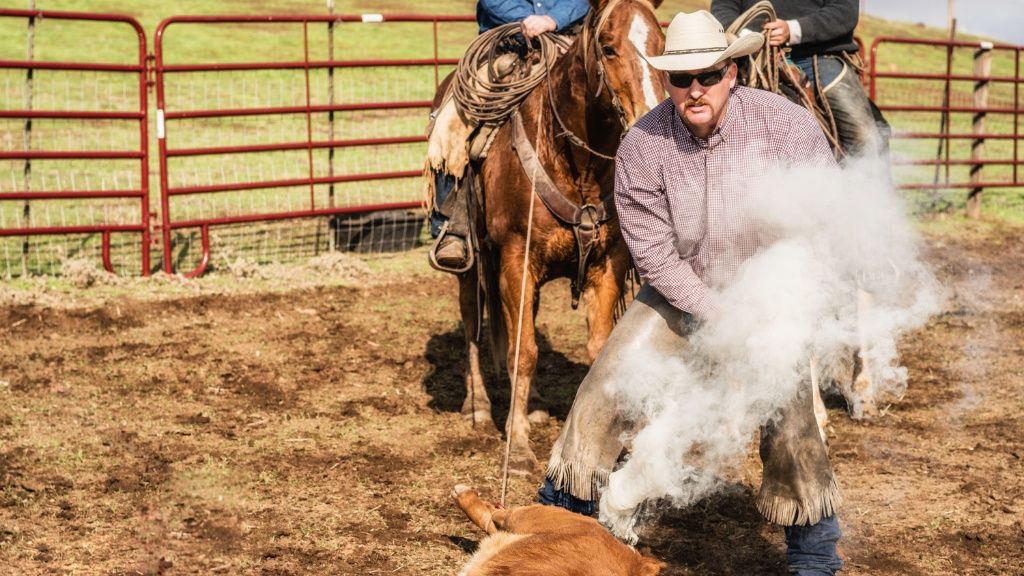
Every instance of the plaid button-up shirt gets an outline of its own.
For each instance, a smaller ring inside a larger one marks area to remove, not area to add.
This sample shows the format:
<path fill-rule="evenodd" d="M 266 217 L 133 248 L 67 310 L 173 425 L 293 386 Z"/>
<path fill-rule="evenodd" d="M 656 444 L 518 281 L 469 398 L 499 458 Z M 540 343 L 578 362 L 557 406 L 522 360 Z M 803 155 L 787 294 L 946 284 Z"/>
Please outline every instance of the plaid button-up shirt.
<path fill-rule="evenodd" d="M 707 140 L 693 136 L 680 118 L 671 98 L 659 104 L 630 129 L 618 150 L 616 163 L 615 200 L 621 231 L 642 278 L 679 309 L 705 319 L 715 308 L 711 289 L 731 280 L 741 263 L 765 246 L 765 236 L 753 225 L 742 203 L 753 184 L 773 167 L 804 165 L 836 165 L 821 128 L 808 111 L 780 96 L 761 90 L 738 87 L 733 89 L 718 127 Z"/>

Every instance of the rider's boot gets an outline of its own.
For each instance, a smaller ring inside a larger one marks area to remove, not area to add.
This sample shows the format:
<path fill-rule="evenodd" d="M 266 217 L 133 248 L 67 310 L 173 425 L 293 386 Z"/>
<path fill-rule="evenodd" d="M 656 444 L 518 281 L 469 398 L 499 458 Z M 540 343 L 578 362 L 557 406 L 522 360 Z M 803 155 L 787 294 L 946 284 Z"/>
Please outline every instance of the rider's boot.
<path fill-rule="evenodd" d="M 442 229 L 442 233 L 437 239 L 432 249 L 433 259 L 439 269 L 443 271 L 454 271 L 459 270 L 465 267 L 468 259 L 468 254 L 467 243 L 465 238 L 456 235 L 449 230 L 447 226 Z"/>
<path fill-rule="evenodd" d="M 449 218 L 442 226 L 435 242 L 428 256 L 431 266 L 441 271 L 452 273 L 463 273 L 473 265 L 472 248 L 468 240 L 469 235 L 468 194 L 465 183 L 467 178 L 455 185 L 437 211 L 442 215 Z"/>

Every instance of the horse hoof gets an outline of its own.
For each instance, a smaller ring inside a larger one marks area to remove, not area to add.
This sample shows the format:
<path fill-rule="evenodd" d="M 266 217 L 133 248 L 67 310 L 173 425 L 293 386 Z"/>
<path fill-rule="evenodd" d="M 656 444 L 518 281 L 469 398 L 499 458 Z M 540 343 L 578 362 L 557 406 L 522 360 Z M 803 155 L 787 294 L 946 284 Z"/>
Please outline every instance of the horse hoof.
<path fill-rule="evenodd" d="M 877 406 L 873 400 L 858 399 L 854 399 L 850 406 L 849 413 L 852 420 L 869 420 L 877 416 L 878 412 Z"/>
<path fill-rule="evenodd" d="M 487 431 L 497 431 L 497 428 L 489 411 L 478 410 L 478 411 L 463 412 L 462 415 L 463 419 L 471 423 L 472 427 L 475 429 Z"/>
<path fill-rule="evenodd" d="M 535 409 L 529 413 L 527 418 L 530 424 L 535 425 L 547 424 L 550 416 L 549 412 L 545 409 Z"/>
<path fill-rule="evenodd" d="M 509 457 L 509 473 L 519 476 L 528 476 L 538 471 L 539 467 L 539 463 L 536 457 L 530 449 L 520 450 L 513 448 L 512 452 Z"/>

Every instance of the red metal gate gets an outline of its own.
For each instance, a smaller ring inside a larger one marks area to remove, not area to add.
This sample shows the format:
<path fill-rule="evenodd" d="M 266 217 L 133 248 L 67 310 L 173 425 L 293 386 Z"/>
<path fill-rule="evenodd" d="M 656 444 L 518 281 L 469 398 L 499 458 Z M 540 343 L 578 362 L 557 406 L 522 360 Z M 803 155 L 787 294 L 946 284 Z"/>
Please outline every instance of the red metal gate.
<path fill-rule="evenodd" d="M 294 227 L 328 217 L 419 206 L 426 111 L 438 81 L 454 64 L 477 31 L 473 17 L 351 15 L 347 16 L 176 17 L 159 24 L 155 44 L 161 227 L 164 271 L 174 271 L 176 233 L 196 234 L 203 248 L 199 254 L 177 260 L 194 275 L 203 272 L 210 260 L 212 230 L 261 221 Z M 27 247 L 31 238 L 77 235 L 98 243 L 105 268 L 111 270 L 112 235 L 139 234 L 143 275 L 151 269 L 147 154 L 146 35 L 135 20 L 126 16 L 40 11 L 0 10 L 0 22 L 16 22 L 30 33 L 40 21 L 108 28 L 85 34 L 103 38 L 103 49 L 83 55 L 72 42 L 49 42 L 45 59 L 0 57 L 0 142 L 0 258 L 16 241 Z M 879 37 L 871 47 L 870 92 L 895 126 L 894 162 L 902 189 L 932 193 L 965 188 L 975 200 L 985 188 L 1024 187 L 1020 146 L 1022 46 Z M 124 37 L 128 47 L 115 58 L 113 48 Z M 928 50 L 945 52 L 944 58 L 921 57 Z M 427 57 L 407 58 L 416 49 Z M 939 61 L 934 70 L 920 64 Z M 211 41 L 195 41 L 205 33 Z"/>
<path fill-rule="evenodd" d="M 476 31 L 473 17 L 356 15 L 352 16 L 177 17 L 162 21 L 155 35 L 157 114 L 160 161 L 162 229 L 165 270 L 174 270 L 174 231 L 199 228 L 203 252 L 191 275 L 201 274 L 210 261 L 211 227 L 254 222 L 267 222 L 421 206 L 420 180 L 427 113 L 435 86 Z M 174 31 L 188 27 L 192 34 L 216 34 L 227 43 L 259 42 L 260 36 L 282 43 L 281 27 L 291 27 L 297 40 L 275 50 L 275 54 L 291 52 L 292 58 L 259 59 L 260 51 L 248 45 L 243 55 L 188 54 L 185 46 L 173 45 Z M 415 35 L 428 58 L 385 58 L 389 44 L 406 42 Z M 443 25 L 461 26 L 463 39 L 442 44 L 441 35 L 452 38 L 458 33 L 443 30 Z M 336 35 L 339 58 L 331 52 Z"/>
<path fill-rule="evenodd" d="M 115 15 L 2 9 L 0 19 L 7 28 L 23 21 L 27 32 L 27 59 L 0 59 L 0 74 L 8 77 L 0 96 L 0 201 L 0 239 L 25 238 L 21 248 L 28 257 L 29 237 L 52 235 L 100 235 L 102 261 L 107 271 L 115 271 L 111 259 L 111 235 L 117 233 L 141 234 L 141 274 L 149 274 L 149 257 L 146 68 L 146 35 L 137 21 L 131 17 Z M 61 21 L 60 35 L 77 26 L 93 33 L 110 34 L 103 54 L 75 50 L 74 42 L 48 43 L 47 55 L 56 55 L 56 59 L 34 60 L 33 44 L 37 29 L 49 33 L 43 22 Z M 34 269 L 23 264 L 24 271 L 49 272 L 45 265 Z M 10 213 L 19 214 L 14 225 L 8 225 Z M 65 257 L 72 250 L 64 246 Z"/>
<path fill-rule="evenodd" d="M 1001 44 L 940 40 L 879 37 L 871 46 L 870 88 L 872 97 L 894 126 L 894 162 L 900 187 L 907 190 L 930 191 L 933 198 L 942 190 L 967 189 L 968 211 L 980 211 L 980 192 L 987 188 L 1024 187 L 1024 176 L 1020 169 L 1024 161 L 1020 150 L 1022 109 L 1021 88 L 1024 81 L 1021 58 L 1024 47 Z"/>

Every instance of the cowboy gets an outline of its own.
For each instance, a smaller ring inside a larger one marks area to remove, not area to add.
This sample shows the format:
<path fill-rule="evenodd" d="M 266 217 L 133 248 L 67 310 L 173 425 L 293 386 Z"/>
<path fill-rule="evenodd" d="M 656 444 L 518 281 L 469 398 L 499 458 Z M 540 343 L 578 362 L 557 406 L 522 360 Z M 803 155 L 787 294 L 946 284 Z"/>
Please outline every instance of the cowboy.
<path fill-rule="evenodd" d="M 859 74 L 863 67 L 853 33 L 859 18 L 859 0 L 771 0 L 778 18 L 759 24 L 771 46 L 787 46 L 791 48 L 788 59 L 799 67 L 810 81 L 820 99 L 824 99 L 835 121 L 840 144 L 847 155 L 857 157 L 872 157 L 888 155 L 889 127 L 878 110 L 866 95 Z M 710 11 L 727 28 L 746 10 L 756 4 L 758 0 L 712 0 Z M 745 27 L 739 35 L 750 34 L 752 30 Z M 759 21 L 755 20 L 750 26 L 757 27 Z"/>
<path fill-rule="evenodd" d="M 528 40 L 549 32 L 566 33 L 586 15 L 590 8 L 589 0 L 480 0 L 477 5 L 477 18 L 480 34 L 507 23 L 520 22 L 523 36 Z M 438 240 L 434 248 L 434 259 L 441 269 L 454 271 L 463 269 L 467 263 L 468 253 L 467 244 L 461 230 L 454 227 L 446 229 L 446 233 L 441 235 L 442 228 L 449 219 L 437 209 L 430 211 L 430 234 Z M 442 207 L 455 185 L 455 178 L 438 171 L 435 181 L 435 207 Z M 515 51 L 522 47 L 510 47 Z"/>
<path fill-rule="evenodd" d="M 743 216 L 739 198 L 744 186 L 777 165 L 835 165 L 834 157 L 812 113 L 776 94 L 738 85 L 735 59 L 753 53 L 763 46 L 764 36 L 756 32 L 730 42 L 719 23 L 708 11 L 678 14 L 668 27 L 664 55 L 648 58 L 651 66 L 667 74 L 670 96 L 631 127 L 616 155 L 615 201 L 622 234 L 645 284 L 618 324 L 581 385 L 550 458 L 538 501 L 592 514 L 599 487 L 605 483 L 623 449 L 622 436 L 632 425 L 617 410 L 609 385 L 626 378 L 623 358 L 639 349 L 668 357 L 686 352 L 687 337 L 698 326 L 717 317 L 714 289 L 729 281 L 743 261 L 763 248 L 758 236 L 737 226 Z M 842 566 L 834 547 L 841 534 L 834 510 L 840 498 L 822 438 L 815 423 L 809 381 L 806 394 L 801 394 L 784 410 L 780 420 L 762 430 L 761 455 L 765 475 L 755 504 L 769 521 L 785 526 L 789 571 L 803 576 L 832 574 Z"/>

